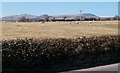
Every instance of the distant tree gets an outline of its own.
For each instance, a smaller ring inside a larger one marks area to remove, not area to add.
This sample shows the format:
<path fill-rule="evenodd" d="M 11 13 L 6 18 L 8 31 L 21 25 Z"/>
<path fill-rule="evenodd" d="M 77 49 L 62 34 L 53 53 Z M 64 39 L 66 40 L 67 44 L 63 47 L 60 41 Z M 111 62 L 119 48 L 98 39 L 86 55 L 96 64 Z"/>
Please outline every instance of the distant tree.
<path fill-rule="evenodd" d="M 49 16 L 45 16 L 45 20 L 43 21 L 49 21 Z"/>
<path fill-rule="evenodd" d="M 84 18 L 85 21 L 89 21 L 98 20 L 96 18 Z"/>
<path fill-rule="evenodd" d="M 63 19 L 65 20 L 67 18 L 66 15 Z"/>
<path fill-rule="evenodd" d="M 28 22 L 31 20 L 27 19 L 25 20 Z"/>
<path fill-rule="evenodd" d="M 102 19 L 98 18 L 97 21 L 98 19 L 98 21 Z"/>
<path fill-rule="evenodd" d="M 117 15 L 113 17 L 113 20 L 120 20 L 120 16 Z"/>
<path fill-rule="evenodd" d="M 87 21 L 89 19 L 85 18 L 84 17 L 84 21 Z"/>
<path fill-rule="evenodd" d="M 55 19 L 55 17 L 50 20 L 54 21 Z"/>
<path fill-rule="evenodd" d="M 78 16 L 74 19 L 77 21 L 81 20 L 80 19 L 80 16 Z"/>
<path fill-rule="evenodd" d="M 22 17 L 21 17 L 19 21 L 22 22 L 26 22 L 27 20 L 25 16 L 24 16 Z"/>
<path fill-rule="evenodd" d="M 37 20 L 39 22 L 42 20 Z"/>
<path fill-rule="evenodd" d="M 108 17 L 104 19 L 105 21 L 108 20 L 112 20 L 112 18 L 110 17 Z"/>
<path fill-rule="evenodd" d="M 89 18 L 90 21 L 97 20 L 96 18 Z"/>

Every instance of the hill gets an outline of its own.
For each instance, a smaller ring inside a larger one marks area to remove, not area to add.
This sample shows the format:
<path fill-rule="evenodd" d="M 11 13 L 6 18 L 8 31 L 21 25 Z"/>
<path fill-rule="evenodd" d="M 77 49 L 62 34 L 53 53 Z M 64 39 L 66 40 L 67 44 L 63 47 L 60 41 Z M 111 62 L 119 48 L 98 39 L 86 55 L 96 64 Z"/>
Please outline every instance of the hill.
<path fill-rule="evenodd" d="M 46 14 L 38 16 L 27 14 L 14 15 L 2 17 L 2 20 L 5 21 L 18 21 L 23 17 L 27 18 L 25 19 L 36 20 L 45 20 L 47 17 L 50 21 L 50 19 L 65 19 L 63 18 L 70 19 L 74 19 L 79 18 L 79 19 L 92 18 L 98 19 L 99 17 L 93 14 L 89 13 L 83 13 L 81 14 L 66 15 L 55 15 L 51 16 Z M 81 17 L 82 17 L 83 18 L 81 18 Z"/>

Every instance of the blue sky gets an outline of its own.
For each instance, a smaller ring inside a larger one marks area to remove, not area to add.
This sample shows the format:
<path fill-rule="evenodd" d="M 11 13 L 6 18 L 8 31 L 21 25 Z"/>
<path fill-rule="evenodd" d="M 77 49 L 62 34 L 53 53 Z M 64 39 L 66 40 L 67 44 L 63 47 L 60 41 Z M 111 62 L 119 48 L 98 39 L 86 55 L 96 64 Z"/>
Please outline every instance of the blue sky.
<path fill-rule="evenodd" d="M 3 2 L 119 2 L 119 0 L 0 0 Z"/>
<path fill-rule="evenodd" d="M 73 14 L 77 14 L 81 13 L 78 11 L 82 10 L 84 14 L 85 13 L 90 13 L 100 16 L 114 16 L 118 14 L 118 3 L 116 2 L 3 2 L 2 5 L 2 16 L 6 16 L 20 14 L 24 14 L 24 13 L 28 14 L 37 15 L 41 15 L 45 14 L 52 15 Z"/>

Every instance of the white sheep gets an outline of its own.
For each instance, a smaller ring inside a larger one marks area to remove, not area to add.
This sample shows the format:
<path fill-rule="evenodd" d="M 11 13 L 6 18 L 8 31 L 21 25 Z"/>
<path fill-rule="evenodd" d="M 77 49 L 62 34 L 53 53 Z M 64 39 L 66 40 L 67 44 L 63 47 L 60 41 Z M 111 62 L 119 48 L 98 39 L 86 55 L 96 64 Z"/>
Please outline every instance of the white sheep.
<path fill-rule="evenodd" d="M 93 22 L 91 21 L 88 23 L 91 24 Z"/>
<path fill-rule="evenodd" d="M 6 23 L 6 21 L 3 21 L 3 23 Z"/>
<path fill-rule="evenodd" d="M 71 24 L 72 24 L 72 22 L 68 22 Z"/>
<path fill-rule="evenodd" d="M 79 24 L 79 22 L 74 22 L 77 24 Z"/>
<path fill-rule="evenodd" d="M 59 21 L 58 23 L 60 23 Z"/>
<path fill-rule="evenodd" d="M 18 21 L 15 22 L 18 23 Z"/>

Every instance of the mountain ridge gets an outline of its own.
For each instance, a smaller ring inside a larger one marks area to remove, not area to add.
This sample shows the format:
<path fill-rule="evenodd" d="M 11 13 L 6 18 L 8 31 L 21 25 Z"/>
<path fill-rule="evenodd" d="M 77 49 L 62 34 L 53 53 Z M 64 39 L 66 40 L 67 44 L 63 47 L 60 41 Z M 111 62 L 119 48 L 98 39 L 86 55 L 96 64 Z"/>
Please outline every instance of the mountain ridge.
<path fill-rule="evenodd" d="M 31 20 L 44 20 L 46 18 L 52 18 L 50 19 L 57 18 L 62 18 L 66 17 L 67 18 L 71 18 L 75 19 L 77 17 L 90 18 L 94 18 L 98 19 L 100 17 L 90 13 L 82 13 L 80 14 L 70 14 L 66 15 L 68 14 L 64 15 L 66 14 L 62 15 L 51 15 L 53 16 L 46 14 L 45 14 L 38 16 L 27 14 L 14 15 L 2 17 L 1 19 L 4 21 L 8 21 L 6 20 L 13 21 L 18 21 L 23 17 L 24 17 Z"/>

